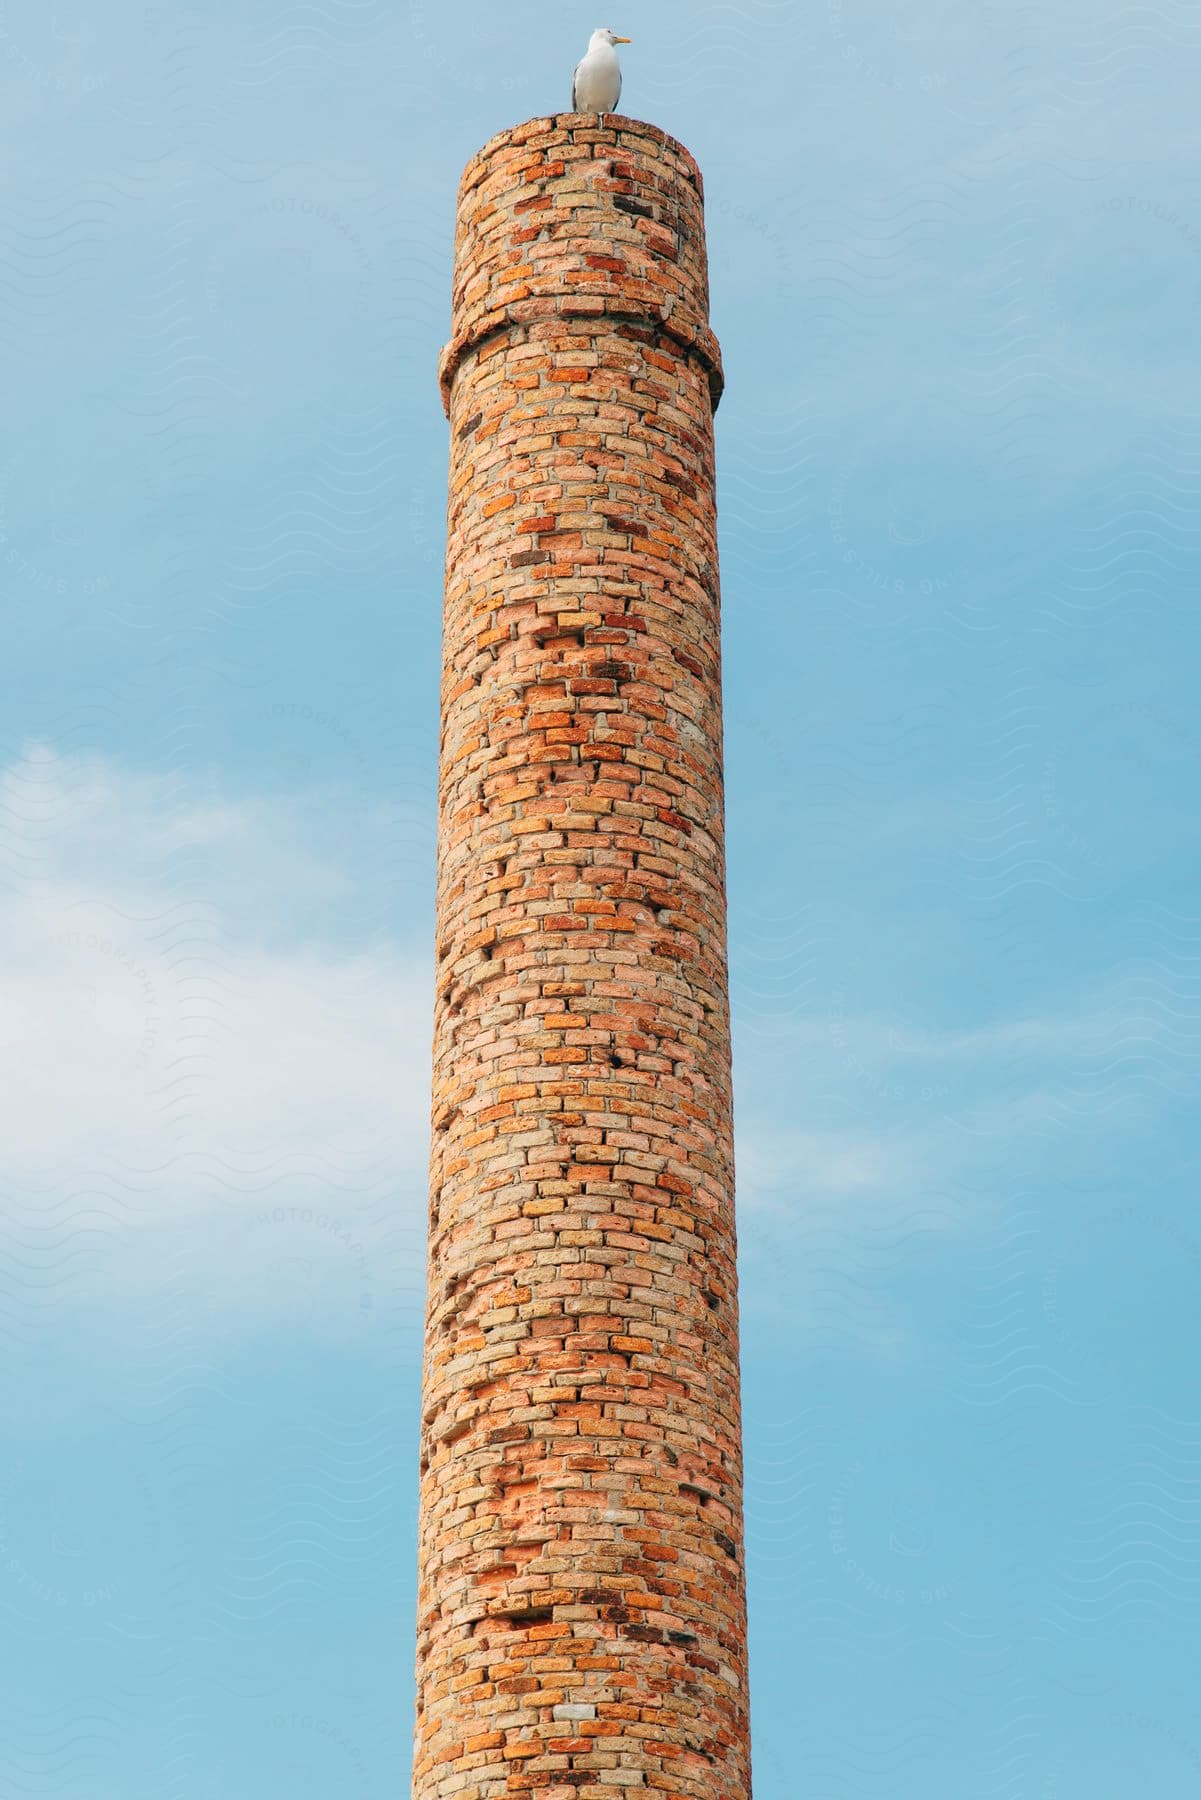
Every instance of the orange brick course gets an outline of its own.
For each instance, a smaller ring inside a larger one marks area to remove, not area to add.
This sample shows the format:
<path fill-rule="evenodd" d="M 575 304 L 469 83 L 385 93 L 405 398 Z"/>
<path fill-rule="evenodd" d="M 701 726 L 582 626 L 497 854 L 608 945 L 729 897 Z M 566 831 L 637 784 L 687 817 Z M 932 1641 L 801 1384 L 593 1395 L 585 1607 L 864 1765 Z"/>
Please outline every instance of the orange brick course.
<path fill-rule="evenodd" d="M 689 153 L 662 132 L 629 119 L 570 116 L 533 120 L 492 140 L 468 166 L 460 188 L 451 336 L 440 365 L 452 442 L 445 598 L 429 1271 L 422 1433 L 415 1800 L 612 1800 L 626 1793 L 745 1800 L 750 1796 L 721 748 L 719 609 L 712 430 L 722 365 L 710 327 L 701 176 Z"/>

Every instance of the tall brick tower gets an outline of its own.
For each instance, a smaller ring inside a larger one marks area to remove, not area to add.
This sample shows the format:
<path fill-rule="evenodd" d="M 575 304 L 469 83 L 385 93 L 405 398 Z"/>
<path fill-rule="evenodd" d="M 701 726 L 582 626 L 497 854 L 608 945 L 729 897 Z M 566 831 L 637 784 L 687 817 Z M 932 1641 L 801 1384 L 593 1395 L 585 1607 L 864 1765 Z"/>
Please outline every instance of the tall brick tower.
<path fill-rule="evenodd" d="M 452 442 L 444 628 L 433 1136 L 421 1482 L 418 1695 L 413 1800 L 612 1800 L 624 1793 L 743 1800 L 750 1794 L 727 965 L 713 416 L 723 379 L 710 326 L 701 175 L 689 153 L 658 129 L 627 119 L 569 115 L 531 121 L 493 139 L 467 167 L 460 187 L 451 337 L 440 366 Z"/>

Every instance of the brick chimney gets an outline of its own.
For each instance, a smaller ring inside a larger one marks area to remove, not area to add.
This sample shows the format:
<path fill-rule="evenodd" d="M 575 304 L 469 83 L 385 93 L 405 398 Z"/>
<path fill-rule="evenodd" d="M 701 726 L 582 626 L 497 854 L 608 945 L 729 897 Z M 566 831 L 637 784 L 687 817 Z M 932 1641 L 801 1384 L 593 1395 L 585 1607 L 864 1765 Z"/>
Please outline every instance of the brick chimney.
<path fill-rule="evenodd" d="M 710 327 L 701 175 L 689 153 L 659 129 L 621 117 L 563 116 L 533 120 L 494 138 L 467 167 L 460 186 L 451 335 L 439 368 L 451 431 L 440 774 L 433 1128 L 422 1439 L 414 1800 L 617 1800 L 622 1794 L 746 1800 L 750 1792 L 724 855 L 720 662 L 713 425 L 723 375 Z"/>

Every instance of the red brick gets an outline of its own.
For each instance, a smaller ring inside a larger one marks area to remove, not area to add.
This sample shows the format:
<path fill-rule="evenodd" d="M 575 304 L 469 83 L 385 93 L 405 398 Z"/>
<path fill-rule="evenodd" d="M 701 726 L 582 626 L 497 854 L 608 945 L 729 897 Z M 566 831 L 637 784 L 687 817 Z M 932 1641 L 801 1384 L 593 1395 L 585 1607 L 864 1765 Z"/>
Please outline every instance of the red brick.
<path fill-rule="evenodd" d="M 650 125 L 562 116 L 502 132 L 469 164 L 460 187 L 451 336 L 438 370 L 451 424 L 439 838 L 429 1281 L 419 1529 L 418 1714 L 412 1800 L 574 1800 L 632 1790 L 673 1800 L 747 1800 L 750 1794 L 722 792 L 713 420 L 723 375 L 711 328 L 700 176 L 687 151 Z"/>

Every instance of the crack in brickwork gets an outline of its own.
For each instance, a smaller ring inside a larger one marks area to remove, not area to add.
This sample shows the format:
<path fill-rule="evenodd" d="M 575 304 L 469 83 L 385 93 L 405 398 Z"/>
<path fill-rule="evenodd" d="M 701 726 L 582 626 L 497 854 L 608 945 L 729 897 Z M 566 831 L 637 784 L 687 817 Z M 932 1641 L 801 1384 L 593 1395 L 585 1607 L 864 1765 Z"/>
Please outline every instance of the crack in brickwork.
<path fill-rule="evenodd" d="M 423 1403 L 414 1800 L 612 1800 L 622 1792 L 738 1800 L 750 1796 L 721 748 L 719 605 L 712 412 L 721 391 L 720 353 L 710 330 L 701 177 L 688 152 L 653 126 L 564 115 L 502 133 L 469 164 L 460 189 L 452 337 L 440 364 L 452 443 L 444 622 L 429 1280 Z"/>

